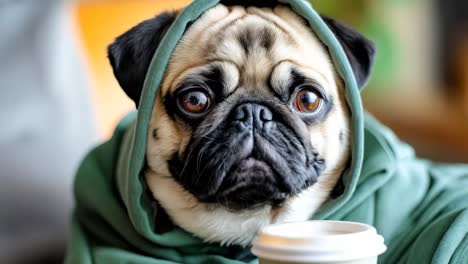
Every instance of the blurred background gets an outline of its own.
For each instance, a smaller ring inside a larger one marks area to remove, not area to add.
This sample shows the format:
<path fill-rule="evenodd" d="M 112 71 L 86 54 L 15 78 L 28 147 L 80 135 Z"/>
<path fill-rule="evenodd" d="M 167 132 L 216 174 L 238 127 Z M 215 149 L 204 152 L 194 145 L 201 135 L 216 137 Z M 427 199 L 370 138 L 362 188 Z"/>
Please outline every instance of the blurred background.
<path fill-rule="evenodd" d="M 71 205 L 71 185 L 74 172 L 84 154 L 96 143 L 110 137 L 117 122 L 135 107 L 116 83 L 106 55 L 106 47 L 119 35 L 141 21 L 168 9 L 178 9 L 188 4 L 190 0 L 63 0 L 23 1 L 0 0 L 0 97 L 2 130 L 0 137 L 0 263 L 60 263 L 66 239 L 66 228 Z M 310 0 L 320 12 L 340 19 L 354 26 L 377 43 L 378 54 L 375 72 L 369 85 L 362 94 L 366 109 L 397 133 L 399 137 L 413 145 L 419 156 L 439 161 L 468 162 L 468 0 Z"/>

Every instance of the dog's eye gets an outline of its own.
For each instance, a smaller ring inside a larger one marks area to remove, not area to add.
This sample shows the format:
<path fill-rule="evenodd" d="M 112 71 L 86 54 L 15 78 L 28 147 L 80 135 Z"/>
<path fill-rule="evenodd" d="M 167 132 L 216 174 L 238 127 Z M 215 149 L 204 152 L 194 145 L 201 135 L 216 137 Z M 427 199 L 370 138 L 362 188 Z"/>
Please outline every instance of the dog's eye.
<path fill-rule="evenodd" d="M 211 100 L 208 94 L 202 91 L 190 91 L 183 94 L 179 97 L 180 104 L 183 108 L 183 109 L 189 113 L 194 114 L 201 114 L 205 112 L 210 108 L 211 104 Z"/>
<path fill-rule="evenodd" d="M 301 89 L 296 95 L 293 105 L 297 110 L 303 113 L 311 113 L 315 112 L 321 107 L 322 103 L 322 99 L 319 94 L 309 89 Z"/>

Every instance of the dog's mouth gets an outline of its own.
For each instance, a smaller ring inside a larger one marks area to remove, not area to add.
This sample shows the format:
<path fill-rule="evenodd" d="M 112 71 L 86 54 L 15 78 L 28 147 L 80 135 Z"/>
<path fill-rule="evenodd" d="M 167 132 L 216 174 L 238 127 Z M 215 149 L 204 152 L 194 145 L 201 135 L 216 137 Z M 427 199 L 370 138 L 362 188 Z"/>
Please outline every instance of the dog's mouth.
<path fill-rule="evenodd" d="M 178 181 L 202 203 L 218 205 L 233 211 L 246 210 L 251 210 L 266 206 L 274 208 L 281 208 L 289 198 L 299 194 L 315 183 L 323 164 L 316 158 L 306 162 L 300 160 L 300 156 L 289 156 L 279 152 L 274 147 L 264 148 L 256 146 L 251 148 L 238 148 L 243 149 L 249 149 L 248 153 L 240 151 L 234 154 L 230 151 L 220 151 L 211 156 L 211 160 L 204 158 L 208 156 L 201 156 L 202 162 L 198 162 L 199 156 L 195 155 L 193 159 L 188 159 L 188 164 L 181 160 L 173 160 L 170 164 L 171 171 Z M 198 168 L 198 164 L 204 164 L 205 167 Z"/>
<path fill-rule="evenodd" d="M 216 203 L 227 208 L 234 210 L 253 209 L 261 207 L 268 204 L 276 208 L 281 207 L 292 193 L 284 188 L 285 184 L 281 182 L 283 178 L 276 172 L 268 162 L 262 160 L 252 156 L 240 161 L 231 168 L 227 174 L 225 179 L 220 186 L 216 194 L 206 198 L 203 202 Z"/>

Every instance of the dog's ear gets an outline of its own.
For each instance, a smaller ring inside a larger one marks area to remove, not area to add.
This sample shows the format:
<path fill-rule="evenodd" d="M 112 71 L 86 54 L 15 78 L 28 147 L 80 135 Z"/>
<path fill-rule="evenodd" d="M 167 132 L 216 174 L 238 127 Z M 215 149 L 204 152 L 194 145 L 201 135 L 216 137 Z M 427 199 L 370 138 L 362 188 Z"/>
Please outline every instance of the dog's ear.
<path fill-rule="evenodd" d="M 374 43 L 350 27 L 338 21 L 328 17 L 322 16 L 324 20 L 337 37 L 344 49 L 352 67 L 359 89 L 362 89 L 368 82 L 374 65 L 376 50 Z"/>
<path fill-rule="evenodd" d="M 165 33 L 175 20 L 177 15 L 176 11 L 165 12 L 151 19 L 144 21 L 117 38 L 108 48 L 108 57 L 112 66 L 114 74 L 120 85 L 125 92 L 135 103 L 138 108 L 144 81 L 149 65 L 156 50 Z"/>

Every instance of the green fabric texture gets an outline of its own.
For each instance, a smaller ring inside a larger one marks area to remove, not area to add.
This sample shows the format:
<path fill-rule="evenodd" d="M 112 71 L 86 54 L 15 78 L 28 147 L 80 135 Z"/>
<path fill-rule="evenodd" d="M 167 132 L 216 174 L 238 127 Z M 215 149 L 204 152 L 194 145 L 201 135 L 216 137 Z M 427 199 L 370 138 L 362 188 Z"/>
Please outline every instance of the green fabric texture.
<path fill-rule="evenodd" d="M 363 111 L 358 88 L 345 54 L 337 39 L 308 2 L 304 0 L 281 0 L 282 3 L 290 5 L 293 10 L 308 20 L 312 29 L 329 49 L 334 63 L 346 86 L 346 99 L 352 112 L 353 140 L 353 151 L 350 166 L 343 176 L 345 187 L 344 194 L 325 203 L 313 219 L 323 219 L 356 221 L 374 225 L 385 238 L 389 250 L 379 258 L 379 263 L 468 263 L 468 165 L 452 165 L 436 164 L 416 158 L 411 147 L 399 141 L 391 132 Z M 176 229 L 162 235 L 156 234 L 153 216 L 152 198 L 145 184 L 142 173 L 145 162 L 145 152 L 148 127 L 154 100 L 165 70 L 171 55 L 189 23 L 197 19 L 203 12 L 217 4 L 220 0 L 196 0 L 183 11 L 166 34 L 154 56 L 147 74 L 138 112 L 131 113 L 118 125 L 112 138 L 89 153 L 78 171 L 74 187 L 76 203 L 70 231 L 71 236 L 66 259 L 67 264 L 123 263 L 127 264 L 166 263 L 258 263 L 249 253 L 249 248 L 227 247 L 206 243 L 181 229 Z"/>

